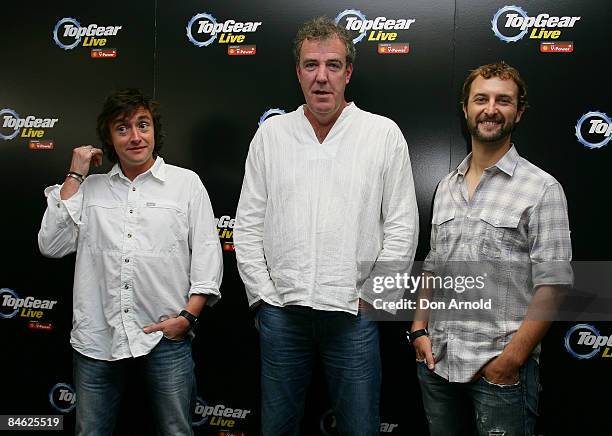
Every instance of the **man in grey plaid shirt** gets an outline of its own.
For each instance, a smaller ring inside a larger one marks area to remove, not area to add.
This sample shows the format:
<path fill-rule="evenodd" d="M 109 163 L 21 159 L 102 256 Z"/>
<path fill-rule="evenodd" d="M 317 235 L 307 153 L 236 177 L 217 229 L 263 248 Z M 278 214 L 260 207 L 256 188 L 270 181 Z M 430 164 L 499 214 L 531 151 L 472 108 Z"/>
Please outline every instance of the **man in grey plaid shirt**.
<path fill-rule="evenodd" d="M 527 103 L 526 87 L 517 70 L 503 62 L 480 66 L 468 76 L 463 87 L 462 104 L 472 144 L 472 151 L 457 168 L 440 182 L 435 199 L 432 219 L 431 248 L 424 265 L 425 274 L 436 275 L 453 261 L 494 265 L 487 282 L 498 308 L 475 319 L 454 320 L 444 319 L 434 311 L 417 313 L 409 337 L 415 348 L 425 410 L 432 436 L 464 434 L 466 430 L 482 435 L 532 435 L 535 426 L 539 389 L 538 367 L 539 345 L 551 322 L 533 315 L 535 307 L 547 307 L 548 301 L 554 301 L 565 287 L 572 285 L 571 246 L 566 201 L 562 187 L 553 177 L 521 157 L 510 140 L 512 130 L 523 114 Z M 431 295 L 432 289 L 423 289 L 421 295 Z"/>

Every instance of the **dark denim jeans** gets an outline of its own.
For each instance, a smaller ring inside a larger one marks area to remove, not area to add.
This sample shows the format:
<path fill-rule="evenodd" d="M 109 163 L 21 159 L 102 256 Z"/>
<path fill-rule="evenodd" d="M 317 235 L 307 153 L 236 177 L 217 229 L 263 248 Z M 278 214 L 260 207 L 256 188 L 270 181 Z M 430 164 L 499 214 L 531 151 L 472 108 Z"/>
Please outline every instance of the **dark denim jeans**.
<path fill-rule="evenodd" d="M 417 372 L 421 387 L 424 405 L 431 436 L 447 436 L 473 434 L 480 436 L 532 436 L 536 422 L 539 392 L 539 370 L 537 362 L 530 358 L 520 370 L 518 384 L 503 386 L 490 383 L 482 377 L 471 383 L 451 383 L 429 370 L 424 363 L 417 363 Z"/>
<path fill-rule="evenodd" d="M 378 327 L 376 323 L 360 315 L 355 316 L 348 313 L 321 311 L 299 306 L 277 307 L 263 303 L 256 314 L 256 324 L 260 333 L 262 368 L 262 436 L 298 435 L 303 412 L 306 393 L 311 377 L 314 359 L 321 358 L 338 430 L 341 435 L 379 435 L 379 409 L 381 373 Z"/>
<path fill-rule="evenodd" d="M 192 413 L 195 407 L 196 386 L 191 349 L 191 340 L 174 341 L 163 338 L 158 345 L 147 355 L 136 359 L 141 361 L 138 369 L 142 370 L 151 403 L 158 436 L 193 435 L 192 426 Z M 124 385 L 130 375 L 127 366 L 127 359 L 116 361 L 106 361 L 89 358 L 75 351 L 73 358 L 73 369 L 76 394 L 76 435 L 93 436 L 111 435 L 115 424 Z"/>

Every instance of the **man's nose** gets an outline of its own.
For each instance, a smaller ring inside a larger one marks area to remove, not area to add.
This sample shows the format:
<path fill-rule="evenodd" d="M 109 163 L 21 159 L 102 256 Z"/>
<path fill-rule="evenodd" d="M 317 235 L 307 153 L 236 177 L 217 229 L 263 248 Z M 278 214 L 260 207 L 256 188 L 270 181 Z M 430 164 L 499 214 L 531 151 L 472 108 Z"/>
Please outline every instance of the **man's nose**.
<path fill-rule="evenodd" d="M 132 128 L 130 131 L 130 141 L 133 142 L 140 142 L 141 138 L 141 134 L 137 128 Z"/>
<path fill-rule="evenodd" d="M 485 113 L 490 114 L 495 114 L 497 111 L 497 104 L 495 100 L 496 99 L 490 99 L 487 103 L 486 107 L 485 108 Z"/>
<path fill-rule="evenodd" d="M 326 66 L 323 64 L 317 68 L 316 74 L 316 78 L 317 82 L 326 82 L 327 80 L 327 71 Z"/>

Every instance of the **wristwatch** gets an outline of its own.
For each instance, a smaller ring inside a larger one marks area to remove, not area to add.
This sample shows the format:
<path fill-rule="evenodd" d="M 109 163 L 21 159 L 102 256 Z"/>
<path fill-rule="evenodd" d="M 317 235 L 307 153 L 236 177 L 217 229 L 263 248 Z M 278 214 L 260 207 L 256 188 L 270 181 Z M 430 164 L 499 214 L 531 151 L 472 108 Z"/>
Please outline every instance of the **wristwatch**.
<path fill-rule="evenodd" d="M 178 316 L 181 316 L 185 318 L 189 321 L 190 326 L 190 330 L 194 330 L 198 325 L 199 319 L 198 321 L 198 317 L 195 316 L 186 310 L 182 310 L 179 314 Z"/>
<path fill-rule="evenodd" d="M 413 332 L 408 331 L 407 330 L 406 335 L 408 342 L 412 344 L 419 337 L 428 335 L 429 331 L 425 328 L 423 329 L 416 330 Z"/>

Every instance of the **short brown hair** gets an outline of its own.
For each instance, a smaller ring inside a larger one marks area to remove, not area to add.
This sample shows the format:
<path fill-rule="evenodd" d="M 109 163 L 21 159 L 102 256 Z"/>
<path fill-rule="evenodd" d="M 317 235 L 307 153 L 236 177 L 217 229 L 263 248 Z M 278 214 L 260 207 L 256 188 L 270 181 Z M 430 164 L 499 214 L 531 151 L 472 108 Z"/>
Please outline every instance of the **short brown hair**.
<path fill-rule="evenodd" d="M 527 95 L 527 88 L 526 84 L 521 77 L 519 71 L 503 61 L 493 63 L 480 66 L 470 72 L 463 85 L 461 102 L 464 107 L 467 106 L 470 91 L 472 82 L 479 76 L 481 76 L 486 79 L 493 77 L 498 77 L 503 80 L 512 79 L 516 84 L 518 88 L 518 101 L 517 108 L 519 111 L 528 108 Z"/>
<path fill-rule="evenodd" d="M 110 132 L 110 123 L 121 115 L 129 117 L 136 112 L 139 108 L 143 108 L 149 111 L 153 119 L 154 137 L 155 144 L 153 151 L 153 156 L 157 156 L 162 146 L 164 136 L 161 124 L 161 116 L 158 110 L 158 104 L 147 96 L 137 89 L 121 89 L 115 91 L 108 96 L 97 119 L 97 134 L 102 143 L 102 148 L 110 162 L 115 163 L 119 160 L 112 142 Z"/>
<path fill-rule="evenodd" d="M 327 40 L 336 37 L 344 43 L 346 48 L 346 61 L 347 65 L 354 63 L 356 55 L 355 47 L 351 35 L 346 29 L 339 25 L 329 18 L 324 16 L 315 18 L 304 23 L 298 31 L 294 40 L 293 52 L 296 64 L 299 64 L 301 48 L 304 40 L 319 40 L 317 41 Z"/>

